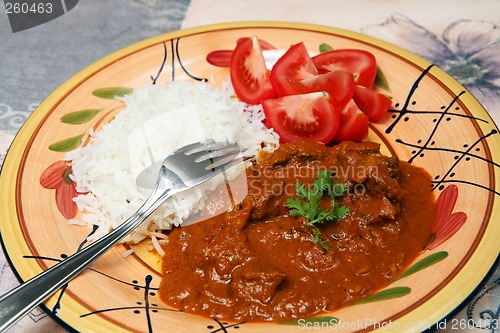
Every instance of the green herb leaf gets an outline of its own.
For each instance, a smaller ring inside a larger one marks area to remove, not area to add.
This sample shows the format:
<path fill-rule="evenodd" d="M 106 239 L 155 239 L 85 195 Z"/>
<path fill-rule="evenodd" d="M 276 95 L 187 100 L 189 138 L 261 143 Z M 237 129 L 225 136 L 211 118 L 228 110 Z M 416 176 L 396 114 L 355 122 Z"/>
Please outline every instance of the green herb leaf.
<path fill-rule="evenodd" d="M 333 47 L 326 43 L 323 43 L 319 45 L 319 52 L 322 53 L 327 52 L 333 50 Z"/>
<path fill-rule="evenodd" d="M 82 110 L 69 113 L 61 117 L 61 122 L 68 124 L 82 124 L 87 122 L 93 119 L 98 113 L 102 111 L 102 109 L 84 109 L 86 110 Z"/>
<path fill-rule="evenodd" d="M 335 214 L 337 218 L 338 219 L 342 219 L 346 218 L 350 211 L 351 210 L 347 207 L 345 206 L 338 206 L 338 204 L 335 208 Z"/>
<path fill-rule="evenodd" d="M 290 214 L 295 217 L 302 216 L 307 214 L 303 204 L 298 198 L 289 198 L 287 202 L 287 207 L 291 209 Z"/>
<path fill-rule="evenodd" d="M 115 97 L 122 97 L 131 93 L 133 90 L 132 88 L 124 87 L 107 87 L 103 88 L 100 88 L 93 91 L 92 94 L 97 97 L 98 97 L 105 99 L 115 99 Z"/>
<path fill-rule="evenodd" d="M 298 182 L 295 186 L 297 196 L 304 199 L 308 199 L 308 191 L 304 185 L 299 183 Z"/>
<path fill-rule="evenodd" d="M 50 145 L 49 148 L 50 150 L 58 152 L 67 152 L 73 150 L 79 146 L 80 146 L 82 142 L 83 134 L 59 141 Z"/>
<path fill-rule="evenodd" d="M 328 189 L 332 186 L 331 183 L 331 177 L 330 173 L 326 170 L 321 170 L 318 172 L 318 176 L 315 181 L 314 184 L 315 189 L 319 192 L 321 192 Z"/>
<path fill-rule="evenodd" d="M 345 218 L 349 212 L 349 208 L 344 206 L 339 206 L 335 199 L 345 194 L 347 188 L 347 184 L 338 184 L 332 182 L 332 176 L 333 172 L 328 170 L 320 170 L 310 189 L 303 184 L 297 183 L 295 187 L 297 198 L 289 198 L 286 203 L 287 206 L 290 210 L 290 214 L 295 217 L 304 216 L 307 220 L 304 224 L 314 229 L 313 244 L 319 243 L 325 250 L 328 250 L 328 246 L 321 238 L 321 232 L 317 225 L 326 223 L 324 221 L 332 221 Z M 331 198 L 332 208 L 329 210 L 320 209 L 320 201 L 326 192 Z"/>
<path fill-rule="evenodd" d="M 314 240 L 314 244 L 319 243 L 321 247 L 327 251 L 329 250 L 329 248 L 327 244 L 320 238 L 321 234 L 321 233 L 319 230 L 315 235 Z"/>

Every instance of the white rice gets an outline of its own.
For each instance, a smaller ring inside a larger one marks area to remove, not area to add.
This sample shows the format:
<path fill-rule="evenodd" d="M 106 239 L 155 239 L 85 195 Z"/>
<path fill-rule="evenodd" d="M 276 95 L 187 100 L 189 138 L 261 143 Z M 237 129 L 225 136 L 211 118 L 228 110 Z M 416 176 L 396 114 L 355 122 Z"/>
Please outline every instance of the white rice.
<path fill-rule="evenodd" d="M 218 141 L 236 143 L 249 154 L 256 155 L 263 145 L 265 150 L 273 150 L 279 145 L 278 136 L 262 124 L 264 114 L 260 106 L 250 107 L 238 101 L 230 90 L 222 91 L 206 83 L 196 82 L 174 82 L 164 85 L 146 86 L 121 99 L 125 104 L 125 108 L 97 132 L 92 133 L 89 144 L 68 153 L 66 159 L 72 161 L 73 171 L 72 179 L 77 183 L 77 192 L 84 193 L 74 199 L 78 207 L 82 212 L 80 220 L 69 222 L 76 225 L 99 226 L 96 233 L 89 237 L 91 241 L 103 236 L 126 219 L 144 202 L 151 190 L 141 188 L 136 185 L 136 176 L 154 161 L 162 160 L 171 152 L 189 143 L 210 138 Z M 216 180 L 206 183 L 205 187 L 182 192 L 166 201 L 154 214 L 123 241 L 136 243 L 149 238 L 156 251 L 161 251 L 160 245 L 167 238 L 160 232 L 181 224 L 191 214 L 203 209 L 207 189 L 214 189 L 217 185 Z"/>

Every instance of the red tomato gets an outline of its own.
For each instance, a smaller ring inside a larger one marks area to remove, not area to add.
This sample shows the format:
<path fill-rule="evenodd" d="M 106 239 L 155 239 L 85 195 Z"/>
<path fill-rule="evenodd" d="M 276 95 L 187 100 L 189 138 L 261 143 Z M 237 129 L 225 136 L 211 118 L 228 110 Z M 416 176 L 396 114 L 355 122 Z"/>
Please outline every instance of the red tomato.
<path fill-rule="evenodd" d="M 352 98 L 354 92 L 355 86 L 353 75 L 347 71 L 339 70 L 325 74 L 321 74 L 314 77 L 305 79 L 300 82 L 300 88 L 299 86 L 300 93 L 305 93 L 321 91 L 327 91 L 330 95 L 330 97 L 338 101 L 343 108 Z"/>
<path fill-rule="evenodd" d="M 298 82 L 318 75 L 318 72 L 307 51 L 302 41 L 288 49 L 286 53 L 275 63 L 271 72 L 271 80 L 277 96 L 284 96 L 296 94 Z"/>
<path fill-rule="evenodd" d="M 365 115 L 358 107 L 352 98 L 343 109 L 341 114 L 340 127 L 335 136 L 333 141 L 337 142 L 346 141 L 360 141 L 364 139 L 368 136 L 369 122 L 368 116 Z"/>
<path fill-rule="evenodd" d="M 306 140 L 326 143 L 330 142 L 337 132 L 340 122 L 340 115 L 341 109 L 339 103 L 330 99 L 328 93 L 324 92 L 316 92 L 308 94 L 292 95 L 263 101 L 262 103 L 268 126 L 274 129 L 280 136 L 280 142 L 296 142 Z"/>
<path fill-rule="evenodd" d="M 268 42 L 260 39 L 258 39 L 262 50 L 272 50 L 277 48 Z M 237 40 L 237 44 L 247 39 L 251 39 L 248 37 L 242 37 Z"/>
<path fill-rule="evenodd" d="M 322 53 L 312 58 L 312 60 L 318 69 L 323 72 L 329 72 L 340 69 L 345 70 L 353 74 L 355 83 L 362 86 L 369 88 L 373 87 L 377 72 L 376 60 L 372 53 L 363 50 L 353 49 L 339 49 Z"/>
<path fill-rule="evenodd" d="M 234 50 L 215 50 L 207 54 L 206 58 L 207 62 L 215 66 L 220 67 L 230 67 L 231 58 Z M 267 42 L 259 39 L 259 42 L 262 50 L 267 50 L 276 49 L 274 46 Z M 248 37 L 243 37 L 238 39 L 237 44 L 247 39 L 251 39 Z"/>
<path fill-rule="evenodd" d="M 384 95 L 377 92 L 376 91 L 359 86 L 356 86 L 354 92 L 353 98 L 356 103 L 361 111 L 366 114 L 371 122 L 376 122 L 382 118 L 387 114 L 388 110 L 392 104 L 392 101 Z"/>
<path fill-rule="evenodd" d="M 236 47 L 231 58 L 230 73 L 231 81 L 236 94 L 242 101 L 251 104 L 257 104 L 266 99 L 274 98 L 275 96 L 269 73 L 266 66 L 258 39 L 255 37 L 243 39 Z"/>

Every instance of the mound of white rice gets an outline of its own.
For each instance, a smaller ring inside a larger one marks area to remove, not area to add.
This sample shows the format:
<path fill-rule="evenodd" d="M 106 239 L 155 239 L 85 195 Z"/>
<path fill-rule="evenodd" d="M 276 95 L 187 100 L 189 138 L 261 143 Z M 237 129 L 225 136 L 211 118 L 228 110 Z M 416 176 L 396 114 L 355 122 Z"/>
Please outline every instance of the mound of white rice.
<path fill-rule="evenodd" d="M 103 126 L 101 130 L 91 134 L 91 140 L 85 147 L 79 148 L 67 154 L 66 159 L 72 161 L 73 179 L 77 185 L 77 191 L 83 193 L 74 199 L 82 213 L 81 220 L 70 223 L 100 226 L 90 240 L 96 239 L 107 233 L 126 219 L 144 202 L 151 190 L 141 188 L 136 185 L 136 178 L 139 173 L 155 161 L 163 160 L 169 153 L 189 143 L 209 138 L 223 142 L 236 143 L 249 154 L 256 155 L 260 149 L 273 150 L 279 145 L 277 135 L 262 124 L 264 116 L 260 107 L 249 107 L 235 99 L 231 91 L 227 90 L 222 91 L 206 83 L 196 82 L 172 82 L 165 85 L 148 86 L 138 89 L 122 99 L 126 106 L 113 120 Z M 203 189 L 191 190 L 179 194 L 166 201 L 154 214 L 123 241 L 136 243 L 149 237 L 157 250 L 165 236 L 160 232 L 182 223 L 185 218 L 203 208 L 207 188 L 214 188 L 217 184 L 210 182 Z"/>

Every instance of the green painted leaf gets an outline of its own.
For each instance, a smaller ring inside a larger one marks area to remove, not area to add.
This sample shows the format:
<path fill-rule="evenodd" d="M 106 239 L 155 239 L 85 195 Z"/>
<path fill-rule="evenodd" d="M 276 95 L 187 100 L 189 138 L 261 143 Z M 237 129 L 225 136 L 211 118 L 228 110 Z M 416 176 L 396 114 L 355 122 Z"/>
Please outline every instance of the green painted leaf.
<path fill-rule="evenodd" d="M 82 134 L 54 143 L 49 146 L 50 150 L 58 152 L 67 152 L 72 150 L 80 146 L 82 142 L 83 134 Z"/>
<path fill-rule="evenodd" d="M 437 263 L 441 261 L 447 257 L 449 252 L 445 251 L 441 251 L 432 254 L 422 259 L 416 263 L 411 266 L 393 281 L 396 281 L 413 274 L 421 270 Z"/>
<path fill-rule="evenodd" d="M 306 319 L 300 319 L 300 323 L 299 320 L 295 320 L 283 322 L 279 322 L 279 324 L 284 325 L 291 325 L 296 326 L 301 325 L 305 325 L 308 323 L 313 324 L 310 326 L 314 327 L 314 323 L 322 323 L 335 324 L 339 322 L 339 319 L 335 317 L 329 316 L 317 316 L 319 317 L 315 317 Z"/>
<path fill-rule="evenodd" d="M 322 53 L 333 50 L 333 47 L 328 44 L 324 43 L 323 43 L 319 45 L 319 52 Z"/>
<path fill-rule="evenodd" d="M 61 117 L 61 121 L 62 123 L 71 124 L 82 124 L 87 122 L 93 119 L 98 113 L 102 111 L 102 109 L 84 109 L 86 110 L 81 110 L 69 113 Z"/>
<path fill-rule="evenodd" d="M 124 87 L 107 87 L 103 88 L 100 88 L 93 91 L 93 95 L 104 99 L 113 99 L 116 97 L 121 97 L 131 93 L 133 90 L 132 88 Z"/>
<path fill-rule="evenodd" d="M 387 91 L 391 91 L 390 88 L 388 81 L 385 75 L 379 66 L 377 64 L 377 72 L 375 82 L 374 84 L 379 87 L 386 90 Z"/>
<path fill-rule="evenodd" d="M 365 298 L 353 304 L 363 304 L 375 302 L 392 299 L 402 297 L 410 293 L 411 291 L 412 290 L 408 287 L 393 287 L 395 288 L 391 288 L 383 290 Z"/>

